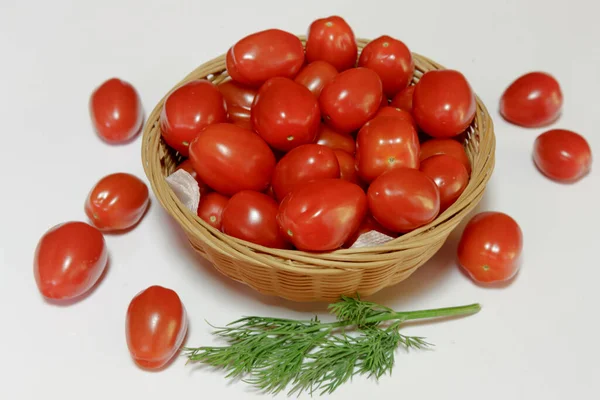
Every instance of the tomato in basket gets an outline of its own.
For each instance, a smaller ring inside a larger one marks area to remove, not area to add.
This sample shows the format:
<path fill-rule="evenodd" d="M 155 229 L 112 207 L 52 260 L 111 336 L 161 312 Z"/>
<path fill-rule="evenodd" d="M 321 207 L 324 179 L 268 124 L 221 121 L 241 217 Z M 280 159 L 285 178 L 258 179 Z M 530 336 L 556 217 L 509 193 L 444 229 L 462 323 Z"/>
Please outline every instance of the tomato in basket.
<path fill-rule="evenodd" d="M 312 22 L 308 30 L 306 46 L 306 58 L 309 63 L 319 60 L 325 61 L 331 64 L 340 72 L 355 66 L 358 52 L 358 49 L 353 31 L 346 21 L 341 17 L 335 15 L 325 18 L 318 19 Z"/>
<path fill-rule="evenodd" d="M 469 180 L 469 175 L 464 165 L 457 159 L 448 155 L 440 154 L 428 158 L 421 163 L 420 170 L 432 179 L 436 184 L 440 192 L 440 212 L 444 211 L 453 204 L 457 200 L 467 187 Z"/>
<path fill-rule="evenodd" d="M 403 110 L 399 108 L 390 106 L 385 106 L 387 107 L 380 108 L 375 116 L 375 117 L 384 116 L 394 117 L 402 119 L 407 121 L 411 123 L 415 128 L 416 131 L 418 128 L 415 121 L 410 112 Z"/>
<path fill-rule="evenodd" d="M 190 174 L 197 182 L 199 186 L 200 195 L 202 196 L 207 194 L 211 192 L 212 190 L 208 185 L 201 180 L 196 172 L 193 168 L 192 162 L 188 159 L 186 159 L 177 166 L 176 170 L 183 170 Z"/>
<path fill-rule="evenodd" d="M 223 211 L 227 204 L 228 204 L 229 198 L 216 192 L 212 192 L 205 195 L 201 196 L 197 211 L 197 215 L 210 225 L 219 231 L 221 228 Z"/>
<path fill-rule="evenodd" d="M 541 134 L 537 137 L 534 143 L 533 158 L 536 166 L 544 175 L 553 180 L 565 183 L 572 183 L 584 177 L 591 170 L 592 158 L 590 146 L 584 137 L 572 131 L 563 129 L 552 129 Z"/>
<path fill-rule="evenodd" d="M 337 69 L 330 64 L 324 61 L 314 61 L 303 68 L 295 78 L 295 82 L 299 83 L 306 87 L 318 98 L 324 86 L 331 81 L 338 73 Z"/>
<path fill-rule="evenodd" d="M 240 126 L 250 129 L 252 129 L 251 120 L 251 107 L 257 91 L 255 88 L 249 87 L 232 80 L 227 80 L 218 85 L 218 87 L 223 96 L 227 106 L 228 121 Z"/>
<path fill-rule="evenodd" d="M 390 103 L 390 106 L 395 107 L 408 112 L 412 112 L 413 108 L 413 97 L 415 88 L 414 84 L 404 89 L 399 92 L 395 95 Z"/>
<path fill-rule="evenodd" d="M 339 149 L 345 151 L 350 154 L 354 155 L 356 146 L 354 139 L 351 135 L 337 132 L 325 124 L 322 123 L 319 128 L 319 130 L 316 143 L 322 145 L 326 146 L 332 149 Z"/>
<path fill-rule="evenodd" d="M 343 150 L 337 149 L 333 149 L 334 152 L 337 158 L 339 164 L 340 170 L 340 178 L 356 184 L 362 187 L 363 183 L 360 179 L 356 170 L 355 158 L 350 154 Z"/>
<path fill-rule="evenodd" d="M 456 140 L 452 139 L 431 139 L 421 143 L 420 154 L 420 161 L 422 162 L 428 158 L 440 154 L 445 154 L 453 157 L 460 161 L 465 167 L 468 173 L 471 174 L 471 164 L 463 145 Z"/>

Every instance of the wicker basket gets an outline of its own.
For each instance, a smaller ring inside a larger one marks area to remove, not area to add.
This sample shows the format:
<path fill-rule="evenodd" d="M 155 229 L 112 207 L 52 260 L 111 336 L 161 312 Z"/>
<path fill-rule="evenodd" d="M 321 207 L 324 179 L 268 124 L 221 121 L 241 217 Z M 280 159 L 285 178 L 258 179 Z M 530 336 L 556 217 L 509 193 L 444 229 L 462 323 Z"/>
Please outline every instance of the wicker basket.
<path fill-rule="evenodd" d="M 278 296 L 295 301 L 333 301 L 343 294 L 368 296 L 384 288 L 398 283 L 407 278 L 438 251 L 451 232 L 460 222 L 480 201 L 494 167 L 495 140 L 492 121 L 483 103 L 477 97 L 477 111 L 475 119 L 465 136 L 465 147 L 472 164 L 472 173 L 469 184 L 459 199 L 431 223 L 380 246 L 367 248 L 345 249 L 316 254 L 294 250 L 282 250 L 267 248 L 228 236 L 211 227 L 183 205 L 165 181 L 165 177 L 174 171 L 182 157 L 162 141 L 159 123 L 159 117 L 166 95 L 158 104 L 149 117 L 143 131 L 142 154 L 143 165 L 154 192 L 160 203 L 184 230 L 193 248 L 207 259 L 223 274 L 237 281 L 245 283 L 261 293 Z M 223 55 L 200 66 L 181 81 L 176 87 L 193 79 L 206 78 L 217 84 L 228 78 L 225 66 L 225 56 Z M 426 71 L 443 67 L 421 55 L 413 54 L 416 65 L 414 83 Z M 369 42 L 364 39 L 357 39 L 359 51 Z M 304 43 L 305 37 L 299 36 Z"/>

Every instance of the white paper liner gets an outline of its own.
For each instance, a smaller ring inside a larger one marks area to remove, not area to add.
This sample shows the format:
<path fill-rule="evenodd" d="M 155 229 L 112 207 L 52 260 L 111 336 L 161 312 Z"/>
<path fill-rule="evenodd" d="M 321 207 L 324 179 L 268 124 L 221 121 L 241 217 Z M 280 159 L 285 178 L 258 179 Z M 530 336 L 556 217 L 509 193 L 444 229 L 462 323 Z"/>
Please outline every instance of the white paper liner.
<path fill-rule="evenodd" d="M 375 230 L 371 230 L 360 235 L 358 238 L 350 248 L 372 247 L 373 246 L 381 245 L 393 239 L 394 238 Z"/>
<path fill-rule="evenodd" d="M 165 179 L 178 198 L 185 206 L 195 214 L 197 214 L 198 206 L 200 199 L 200 195 L 199 186 L 196 180 L 186 171 L 180 168 Z"/>

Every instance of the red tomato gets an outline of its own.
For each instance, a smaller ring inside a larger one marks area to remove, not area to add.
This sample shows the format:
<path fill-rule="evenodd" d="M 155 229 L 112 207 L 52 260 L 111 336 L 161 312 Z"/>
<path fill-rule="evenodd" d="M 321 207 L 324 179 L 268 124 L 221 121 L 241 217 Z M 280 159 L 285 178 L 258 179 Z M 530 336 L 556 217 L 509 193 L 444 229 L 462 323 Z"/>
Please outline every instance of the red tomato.
<path fill-rule="evenodd" d="M 419 168 L 419 157 L 420 147 L 417 133 L 411 122 L 396 117 L 382 116 L 373 119 L 363 126 L 357 135 L 356 164 L 358 174 L 364 182 L 369 183 L 386 171 L 396 168 Z"/>
<path fill-rule="evenodd" d="M 83 222 L 73 221 L 57 225 L 48 230 L 41 238 L 35 250 L 34 263 L 34 275 L 38 289 L 45 298 L 59 300 L 67 300 L 76 298 L 88 292 L 98 281 L 105 269 L 108 258 L 108 253 L 103 235 L 99 230 Z"/>
<path fill-rule="evenodd" d="M 218 193 L 214 192 L 203 196 L 201 196 L 197 211 L 197 215 L 210 225 L 219 230 L 221 229 L 222 217 L 222 213 L 228 202 L 229 198 Z"/>
<path fill-rule="evenodd" d="M 411 85 L 397 93 L 393 98 L 390 104 L 390 106 L 398 108 L 412 113 L 413 107 L 413 98 L 415 87 L 414 85 Z"/>
<path fill-rule="evenodd" d="M 274 154 L 264 140 L 251 131 L 229 123 L 222 123 L 208 126 L 194 140 L 190 145 L 190 159 L 194 168 L 201 180 L 207 183 L 210 187 L 224 195 L 230 196 L 242 190 L 251 190 L 262 191 L 269 185 L 276 163 Z"/>
<path fill-rule="evenodd" d="M 228 121 L 236 125 L 249 130 L 253 130 L 253 127 L 251 119 L 251 111 L 240 108 L 240 107 L 235 106 L 228 110 Z"/>
<path fill-rule="evenodd" d="M 233 45 L 229 50 L 226 56 L 226 63 L 227 71 L 232 79 L 240 83 L 254 87 L 258 87 L 272 77 L 281 77 L 294 78 L 304 64 L 304 48 L 299 38 L 291 33 L 277 29 L 269 29 L 246 36 Z"/>
<path fill-rule="evenodd" d="M 432 70 L 425 73 L 416 85 L 413 98 L 413 115 L 419 127 L 426 133 L 433 137 L 444 138 L 456 136 L 465 130 L 474 119 L 476 111 L 476 99 L 471 87 L 466 79 L 460 72 L 453 70 Z"/>
<path fill-rule="evenodd" d="M 267 195 L 259 192 L 248 190 L 244 190 L 234 195 L 229 201 L 222 214 L 222 230 L 225 234 L 250 242 L 267 247 L 276 248 L 289 248 L 289 244 L 284 239 L 280 232 L 277 220 L 278 206 L 277 202 Z"/>
<path fill-rule="evenodd" d="M 458 248 L 458 259 L 462 267 L 471 277 L 474 281 L 482 283 L 502 282 L 510 279 L 515 276 L 519 269 L 523 243 L 522 232 L 516 221 L 506 214 L 499 212 L 483 212 L 474 216 L 467 224 L 462 234 Z"/>
<path fill-rule="evenodd" d="M 383 95 L 381 81 L 377 74 L 372 70 L 364 68 L 353 68 L 339 74 L 323 88 L 319 101 L 322 113 L 327 124 L 340 133 L 349 133 L 360 128 L 375 115 L 380 106 Z"/>
<path fill-rule="evenodd" d="M 392 97 L 401 90 L 406 88 L 413 78 L 415 67 L 411 52 L 403 42 L 386 35 L 384 35 L 369 42 L 362 51 L 358 62 L 358 66 L 372 69 L 378 74 L 382 82 L 384 94 L 388 97 Z"/>
<path fill-rule="evenodd" d="M 584 137 L 572 131 L 560 129 L 554 129 L 545 132 L 538 136 L 534 143 L 533 158 L 536 165 L 541 172 L 549 178 L 559 182 L 567 183 L 571 183 L 576 181 L 588 174 L 591 169 L 592 159 L 590 146 Z"/>
<path fill-rule="evenodd" d="M 177 166 L 176 170 L 182 169 L 190 174 L 197 182 L 199 186 L 200 195 L 202 196 L 208 194 L 213 190 L 197 176 L 198 175 L 194 169 L 192 164 L 190 160 L 187 159 Z"/>
<path fill-rule="evenodd" d="M 128 307 L 126 315 L 126 337 L 128 349 L 135 363 L 142 368 L 153 370 L 162 368 L 172 360 L 183 344 L 187 331 L 188 323 L 186 311 L 177 293 L 170 289 L 155 285 L 151 286 L 137 294 L 131 301 Z"/>
<path fill-rule="evenodd" d="M 421 143 L 420 156 L 420 161 L 426 160 L 426 159 L 435 155 L 444 154 L 454 157 L 464 165 L 468 173 L 471 174 L 471 164 L 464 147 L 458 141 L 451 139 L 431 139 Z"/>
<path fill-rule="evenodd" d="M 139 95 L 134 87 L 128 82 L 115 78 L 111 78 L 103 83 L 92 93 L 89 106 L 92 122 L 97 133 L 102 139 L 111 144 L 122 143 L 129 141 L 140 132 L 143 122 L 143 109 Z"/>
<path fill-rule="evenodd" d="M 432 222 L 438 215 L 440 208 L 440 194 L 435 182 L 425 174 L 417 169 L 403 168 L 395 168 L 381 175 L 371 183 L 367 193 L 370 211 L 374 218 L 384 227 L 395 232 L 405 233 Z"/>
<path fill-rule="evenodd" d="M 261 87 L 255 99 L 252 109 L 252 123 L 255 131 L 273 148 L 284 151 L 288 151 L 297 146 L 315 142 L 320 122 L 320 112 L 318 102 L 314 95 L 305 87 L 287 78 L 276 77 L 269 80 Z"/>
<path fill-rule="evenodd" d="M 563 101 L 563 96 L 559 84 L 553 76 L 543 72 L 531 72 L 520 77 L 510 84 L 503 94 L 500 101 L 500 114 L 508 121 L 517 125 L 530 128 L 546 126 L 557 120 L 561 112 Z"/>
<path fill-rule="evenodd" d="M 410 112 L 394 107 L 388 106 L 379 109 L 375 117 L 384 116 L 399 118 L 411 123 L 415 127 L 415 131 L 418 128 Z"/>
<path fill-rule="evenodd" d="M 432 179 L 436 184 L 440 193 L 440 212 L 444 211 L 452 205 L 460 196 L 468 185 L 469 179 L 469 175 L 463 164 L 458 160 L 448 155 L 441 154 L 430 157 L 423 161 L 420 166 L 420 170 Z"/>
<path fill-rule="evenodd" d="M 347 181 L 354 183 L 360 186 L 362 185 L 356 170 L 355 161 L 354 157 L 350 154 L 343 150 L 335 149 L 334 152 L 337 158 L 339 164 L 340 172 L 340 178 Z"/>
<path fill-rule="evenodd" d="M 343 150 L 353 155 L 354 155 L 356 146 L 352 135 L 339 133 L 324 124 L 320 124 L 317 140 L 317 144 L 323 145 L 328 147 L 332 149 L 338 149 Z"/>
<path fill-rule="evenodd" d="M 306 58 L 309 63 L 319 60 L 325 61 L 331 64 L 340 72 L 355 66 L 358 52 L 354 34 L 351 28 L 344 19 L 338 16 L 331 16 L 329 17 L 315 20 L 310 26 L 307 34 L 306 51 Z"/>
<path fill-rule="evenodd" d="M 189 156 L 189 145 L 199 132 L 208 125 L 227 121 L 227 114 L 225 101 L 217 86 L 206 79 L 191 81 L 174 90 L 166 99 L 160 115 L 160 124 L 162 135 L 166 143 L 185 157 Z"/>
<path fill-rule="evenodd" d="M 303 68 L 297 76 L 294 81 L 306 87 L 318 98 L 325 84 L 331 82 L 338 72 L 334 66 L 324 61 L 314 61 Z"/>
<path fill-rule="evenodd" d="M 278 219 L 282 231 L 299 250 L 316 251 L 327 251 L 337 249 L 357 230 L 367 211 L 367 203 L 364 191 L 357 185 L 341 179 L 325 179 L 315 181 L 299 186 L 282 201 L 279 208 Z"/>
<path fill-rule="evenodd" d="M 363 220 L 358 230 L 344 243 L 344 247 L 349 248 L 356 242 L 361 235 L 372 231 L 376 231 L 383 234 L 394 238 L 398 236 L 397 234 L 385 228 L 380 224 L 369 214 L 363 219 Z"/>
<path fill-rule="evenodd" d="M 238 107 L 246 110 L 250 110 L 257 92 L 256 88 L 249 87 L 232 80 L 228 80 L 219 84 L 218 87 L 226 103 L 228 111 L 232 107 Z"/>

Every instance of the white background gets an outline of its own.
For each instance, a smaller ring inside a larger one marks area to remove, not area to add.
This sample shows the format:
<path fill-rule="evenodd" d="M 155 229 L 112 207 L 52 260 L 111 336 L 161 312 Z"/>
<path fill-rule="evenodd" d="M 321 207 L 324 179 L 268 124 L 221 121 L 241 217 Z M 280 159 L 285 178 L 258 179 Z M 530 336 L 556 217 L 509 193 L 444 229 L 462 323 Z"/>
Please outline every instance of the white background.
<path fill-rule="evenodd" d="M 511 285 L 497 290 L 478 287 L 457 269 L 454 259 L 460 226 L 437 256 L 406 281 L 371 298 L 399 310 L 481 303 L 483 310 L 475 316 L 450 321 L 412 325 L 404 332 L 424 336 L 436 345 L 434 351 L 398 352 L 394 372 L 377 383 L 359 378 L 339 389 L 331 398 L 490 399 L 593 399 L 600 390 L 598 381 L 600 280 L 599 239 L 600 167 L 576 185 L 559 185 L 541 176 L 531 162 L 532 143 L 540 129 L 527 130 L 508 125 L 497 115 L 499 95 L 514 78 L 531 70 L 545 70 L 560 79 L 565 99 L 563 116 L 554 126 L 580 131 L 589 141 L 593 152 L 600 153 L 600 35 L 598 3 L 588 0 L 553 2 L 545 0 L 449 1 L 371 1 L 351 4 L 348 0 L 287 2 L 227 1 L 34 1 L 1 0 L 0 5 L 0 114 L 2 122 L 0 148 L 0 399 L 96 399 L 115 398 L 150 399 L 259 398 L 247 385 L 227 383 L 222 373 L 196 369 L 180 357 L 166 370 L 153 374 L 134 367 L 125 343 L 124 318 L 130 298 L 149 285 L 160 284 L 178 291 L 192 319 L 187 345 L 196 346 L 214 343 L 204 319 L 219 325 L 248 314 L 306 318 L 315 313 L 326 318 L 324 305 L 297 304 L 263 296 L 216 273 L 212 267 L 193 254 L 179 230 L 155 200 L 143 222 L 129 234 L 106 236 L 111 258 L 110 269 L 99 287 L 86 300 L 67 307 L 50 306 L 39 297 L 32 273 L 33 252 L 40 236 L 51 226 L 67 220 L 85 220 L 83 202 L 92 185 L 105 174 L 125 170 L 145 179 L 140 159 L 140 140 L 118 147 L 103 144 L 92 131 L 87 110 L 88 97 L 96 85 L 115 75 L 131 82 L 139 89 L 147 113 L 178 80 L 198 65 L 222 53 L 237 40 L 254 31 L 276 27 L 303 34 L 313 19 L 337 13 L 345 17 L 359 37 L 373 38 L 385 33 L 403 40 L 413 50 L 463 72 L 494 117 L 497 139 L 497 166 L 479 210 L 499 210 L 511 214 L 523 227 L 525 251 L 523 269 Z"/>

